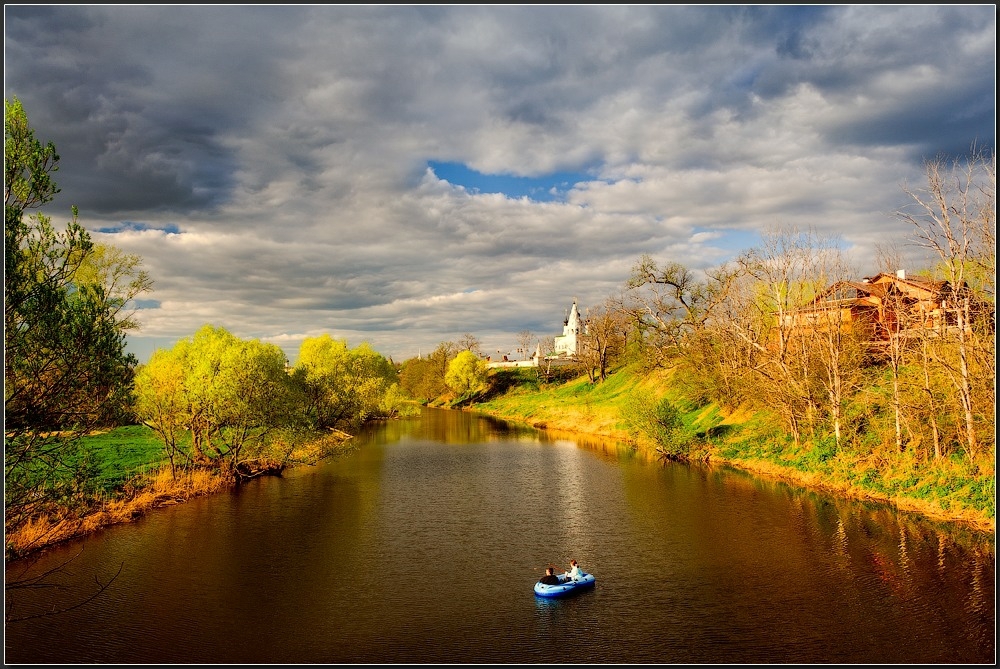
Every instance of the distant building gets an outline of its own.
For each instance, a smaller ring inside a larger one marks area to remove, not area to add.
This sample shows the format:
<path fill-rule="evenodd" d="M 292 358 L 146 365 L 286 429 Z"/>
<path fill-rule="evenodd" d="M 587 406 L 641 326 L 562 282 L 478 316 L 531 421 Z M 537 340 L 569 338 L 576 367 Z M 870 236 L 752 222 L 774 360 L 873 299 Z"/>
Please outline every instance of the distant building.
<path fill-rule="evenodd" d="M 939 335 L 954 329 L 957 324 L 964 321 L 967 329 L 975 319 L 985 322 L 993 329 L 988 307 L 965 284 L 956 288 L 947 282 L 916 277 L 908 278 L 902 269 L 893 274 L 883 273 L 857 281 L 841 281 L 833 284 L 808 303 L 785 314 L 785 321 L 791 332 L 803 333 L 831 328 L 862 332 L 870 346 L 889 341 L 893 337 L 904 337 Z M 959 318 L 958 311 L 963 308 L 968 310 L 964 319 Z"/>
<path fill-rule="evenodd" d="M 554 337 L 554 349 L 551 355 L 547 355 L 543 358 L 540 343 L 529 360 L 509 360 L 504 355 L 502 360 L 492 361 L 487 357 L 486 364 L 487 368 L 529 367 L 539 367 L 544 359 L 546 366 L 572 364 L 579 352 L 581 336 L 586 335 L 586 326 L 578 311 L 577 301 L 574 299 L 571 309 L 563 322 L 563 334 Z"/>
<path fill-rule="evenodd" d="M 562 335 L 559 335 L 554 338 L 554 355 L 558 357 L 575 357 L 579 351 L 580 335 L 585 334 L 585 327 L 579 313 L 576 299 L 574 299 L 569 315 L 564 319 Z"/>

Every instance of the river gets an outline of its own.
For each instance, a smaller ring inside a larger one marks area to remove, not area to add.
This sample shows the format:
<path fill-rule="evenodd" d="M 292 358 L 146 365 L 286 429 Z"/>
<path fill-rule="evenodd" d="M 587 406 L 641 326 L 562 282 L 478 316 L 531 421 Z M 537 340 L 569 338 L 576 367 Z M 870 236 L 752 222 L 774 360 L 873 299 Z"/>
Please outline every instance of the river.
<path fill-rule="evenodd" d="M 297 468 L 227 492 L 156 510 L 133 524 L 114 527 L 6 567 L 7 584 L 54 569 L 42 582 L 55 587 L 7 590 L 8 617 L 26 616 L 76 605 L 117 573 L 109 589 L 75 609 L 5 625 L 5 661 L 11 663 L 986 663 L 995 662 L 995 553 L 992 538 L 898 514 L 888 507 L 841 500 L 719 467 L 650 462 L 613 443 L 555 435 L 466 412 L 425 409 L 420 417 L 366 427 L 351 453 L 317 466 Z M 563 599 L 540 599 L 531 589 L 548 564 L 565 570 L 571 558 L 596 577 L 596 587 Z"/>

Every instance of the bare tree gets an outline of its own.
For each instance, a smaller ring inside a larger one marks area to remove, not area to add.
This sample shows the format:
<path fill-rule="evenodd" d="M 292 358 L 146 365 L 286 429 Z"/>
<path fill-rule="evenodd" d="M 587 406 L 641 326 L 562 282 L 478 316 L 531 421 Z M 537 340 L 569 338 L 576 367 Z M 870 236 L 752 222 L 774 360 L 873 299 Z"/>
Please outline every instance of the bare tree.
<path fill-rule="evenodd" d="M 970 158 L 949 163 L 940 158 L 925 162 L 927 186 L 919 189 L 902 188 L 912 199 L 910 208 L 898 211 L 897 216 L 912 225 L 917 244 L 938 256 L 940 272 L 949 283 L 953 294 L 948 301 L 949 316 L 954 319 L 954 326 L 944 331 L 956 342 L 956 362 L 944 364 L 956 388 L 963 416 L 964 440 L 969 457 L 975 460 L 980 450 L 980 435 L 976 418 L 977 414 L 995 417 L 995 393 L 986 398 L 992 406 L 980 407 L 974 392 L 974 365 L 977 360 L 988 364 L 991 381 L 987 386 L 995 387 L 995 344 L 993 363 L 987 362 L 989 356 L 981 353 L 982 347 L 990 345 L 977 336 L 972 326 L 972 297 L 967 285 L 971 268 L 993 269 L 990 278 L 976 277 L 992 291 L 995 279 L 995 155 L 974 150 Z M 989 319 L 995 329 L 995 302 Z M 983 248 L 988 242 L 990 250 Z"/>
<path fill-rule="evenodd" d="M 523 359 L 529 358 L 534 353 L 534 349 L 537 341 L 535 335 L 529 330 L 526 329 L 521 331 L 517 335 L 517 352 L 520 358 Z"/>
<path fill-rule="evenodd" d="M 626 286 L 626 292 L 620 299 L 620 310 L 627 314 L 638 330 L 642 331 L 651 349 L 661 362 L 684 350 L 687 337 L 703 328 L 724 301 L 737 276 L 735 268 L 726 266 L 707 272 L 703 280 L 692 271 L 677 262 L 657 263 L 650 255 L 643 255 L 634 267 Z"/>
<path fill-rule="evenodd" d="M 480 357 L 483 357 L 481 342 L 476 336 L 470 333 L 464 333 L 458 340 L 456 346 L 461 350 L 468 350 Z"/>
<path fill-rule="evenodd" d="M 754 349 L 758 357 L 754 370 L 760 384 L 759 391 L 784 418 L 796 443 L 801 439 L 803 427 L 813 428 L 821 407 L 817 392 L 822 386 L 816 375 L 817 369 L 809 339 L 799 335 L 801 328 L 797 311 L 826 287 L 826 276 L 816 270 L 820 260 L 836 249 L 835 240 L 820 237 L 813 231 L 802 232 L 792 229 L 777 228 L 764 234 L 761 246 L 747 251 L 737 259 L 737 264 L 754 283 L 740 294 L 744 301 L 741 310 L 747 314 L 733 323 L 734 334 Z"/>
<path fill-rule="evenodd" d="M 581 337 L 583 346 L 580 356 L 592 383 L 598 380 L 604 381 L 607 377 L 609 368 L 614 361 L 624 350 L 627 314 L 616 307 L 616 303 L 610 298 L 601 305 L 588 309 L 585 319 L 585 334 Z"/>
<path fill-rule="evenodd" d="M 818 381 L 825 391 L 829 418 L 834 430 L 835 441 L 838 448 L 842 445 L 844 428 L 844 406 L 859 386 L 863 357 L 863 343 L 868 333 L 858 331 L 839 301 L 834 299 L 828 308 L 820 312 L 820 319 L 805 331 L 810 338 L 818 373 Z M 816 255 L 816 265 L 810 280 L 820 290 L 845 284 L 854 275 L 837 248 L 831 248 Z"/>
<path fill-rule="evenodd" d="M 539 348 L 541 351 L 542 356 L 553 354 L 555 347 L 555 337 L 551 335 L 548 336 L 540 337 L 538 341 Z"/>

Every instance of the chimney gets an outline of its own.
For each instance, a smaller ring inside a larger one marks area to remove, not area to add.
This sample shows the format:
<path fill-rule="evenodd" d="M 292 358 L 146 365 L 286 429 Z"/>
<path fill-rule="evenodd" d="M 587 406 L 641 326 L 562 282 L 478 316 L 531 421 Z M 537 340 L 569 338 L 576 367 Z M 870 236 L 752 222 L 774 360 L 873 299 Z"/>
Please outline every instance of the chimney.
<path fill-rule="evenodd" d="M 897 278 L 903 280 L 907 279 L 906 278 L 905 270 L 903 269 L 898 269 L 896 273 Z"/>

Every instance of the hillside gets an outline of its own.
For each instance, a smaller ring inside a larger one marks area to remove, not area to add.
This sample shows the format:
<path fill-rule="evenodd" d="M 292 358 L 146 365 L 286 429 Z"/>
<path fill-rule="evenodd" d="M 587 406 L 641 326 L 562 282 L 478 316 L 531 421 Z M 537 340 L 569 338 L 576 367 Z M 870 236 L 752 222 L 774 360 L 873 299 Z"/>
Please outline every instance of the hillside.
<path fill-rule="evenodd" d="M 977 472 L 958 455 L 935 462 L 922 462 L 906 453 L 864 452 L 847 447 L 838 451 L 808 442 L 796 446 L 773 416 L 740 410 L 726 411 L 716 405 L 692 406 L 671 385 L 669 373 L 644 374 L 632 367 L 616 370 L 605 382 L 592 384 L 584 377 L 550 383 L 539 382 L 532 371 L 507 372 L 508 378 L 499 379 L 500 392 L 469 407 L 499 418 L 545 428 L 611 438 L 658 458 L 674 451 L 636 429 L 635 407 L 639 398 L 667 399 L 678 411 L 683 425 L 679 433 L 690 441 L 685 454 L 686 459 L 731 465 L 756 474 L 830 492 L 843 497 L 891 503 L 901 511 L 917 513 L 934 520 L 960 524 L 982 532 L 995 532 L 995 476 Z"/>

